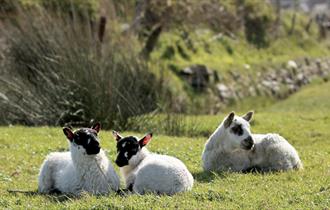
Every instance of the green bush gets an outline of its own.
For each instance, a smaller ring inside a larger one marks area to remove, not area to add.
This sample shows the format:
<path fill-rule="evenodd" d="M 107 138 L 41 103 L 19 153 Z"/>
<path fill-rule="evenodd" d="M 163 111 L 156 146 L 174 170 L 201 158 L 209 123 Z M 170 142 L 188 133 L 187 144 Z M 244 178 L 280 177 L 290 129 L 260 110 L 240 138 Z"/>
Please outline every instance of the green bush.
<path fill-rule="evenodd" d="M 15 2 L 12 0 L 0 0 L 0 12 L 10 12 L 14 10 L 15 10 Z"/>
<path fill-rule="evenodd" d="M 48 9 L 55 10 L 53 11 L 59 10 L 62 12 L 70 14 L 75 13 L 77 13 L 79 16 L 84 17 L 87 15 L 91 17 L 95 17 L 97 11 L 100 5 L 100 0 L 39 0 L 41 5 Z"/>
<path fill-rule="evenodd" d="M 5 12 L 17 12 L 18 7 L 31 8 L 41 6 L 45 8 L 50 11 L 58 11 L 62 13 L 72 14 L 76 14 L 81 17 L 90 16 L 88 17 L 94 18 L 100 6 L 100 0 L 0 0 L 0 11 Z"/>
<path fill-rule="evenodd" d="M 241 0 L 244 6 L 243 12 L 244 14 L 244 24 L 245 34 L 247 41 L 253 44 L 259 48 L 263 47 L 267 47 L 269 44 L 269 36 L 268 32 L 272 22 L 274 18 L 273 16 L 274 12 L 273 12 L 271 7 L 265 3 L 260 1 L 254 0 Z"/>
<path fill-rule="evenodd" d="M 19 15 L 16 25 L 8 23 L 6 27 L 6 33 L 9 44 L 9 51 L 6 57 L 7 62 L 1 72 L 3 76 L 0 83 L 0 87 L 4 87 L 3 93 L 8 100 L 0 100 L 2 108 L 1 112 L 9 112 L 0 123 L 17 123 L 30 125 L 76 123 L 85 124 L 94 119 L 102 122 L 105 127 L 124 128 L 129 117 L 152 111 L 156 108 L 161 84 L 151 72 L 148 65 L 139 58 L 136 43 L 133 37 L 123 36 L 114 30 L 106 32 L 111 33 L 111 38 L 106 38 L 102 44 L 95 37 L 89 23 L 78 20 L 74 22 L 70 17 L 50 15 L 43 9 L 32 12 L 25 12 Z M 115 24 L 107 27 L 115 30 Z"/>

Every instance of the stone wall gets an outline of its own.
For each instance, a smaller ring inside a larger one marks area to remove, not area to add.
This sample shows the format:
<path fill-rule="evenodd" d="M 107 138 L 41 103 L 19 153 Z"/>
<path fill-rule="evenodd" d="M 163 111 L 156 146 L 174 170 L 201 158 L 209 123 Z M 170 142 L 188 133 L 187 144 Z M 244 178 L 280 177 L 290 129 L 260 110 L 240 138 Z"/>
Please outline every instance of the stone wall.
<path fill-rule="evenodd" d="M 224 105 L 241 100 L 247 97 L 264 96 L 268 96 L 280 99 L 285 98 L 296 92 L 305 85 L 309 84 L 313 80 L 319 78 L 325 81 L 328 81 L 330 70 L 330 58 L 314 59 L 305 58 L 305 59 L 294 61 L 289 61 L 276 68 L 270 67 L 265 67 L 258 71 L 253 71 L 249 65 L 245 65 L 245 72 L 241 73 L 237 71 L 229 71 L 228 74 L 219 76 L 216 72 L 209 69 L 206 71 L 207 67 L 202 65 L 194 65 L 183 70 L 185 73 L 190 72 L 190 77 L 184 76 L 184 77 L 191 86 L 200 92 L 202 86 L 205 90 L 210 88 L 220 103 Z M 203 81 L 203 84 L 197 85 L 198 89 L 196 89 L 196 84 L 192 82 L 191 78 L 195 78 L 193 81 Z M 202 73 L 193 73 L 199 70 L 196 70 L 196 66 L 200 67 Z M 207 79 L 204 78 L 196 79 L 197 76 L 207 77 Z M 207 87 L 205 84 L 206 80 L 208 82 Z M 189 68 L 195 71 L 188 71 Z M 209 72 L 208 74 L 203 72 Z M 208 77 L 214 77 L 211 79 Z"/>

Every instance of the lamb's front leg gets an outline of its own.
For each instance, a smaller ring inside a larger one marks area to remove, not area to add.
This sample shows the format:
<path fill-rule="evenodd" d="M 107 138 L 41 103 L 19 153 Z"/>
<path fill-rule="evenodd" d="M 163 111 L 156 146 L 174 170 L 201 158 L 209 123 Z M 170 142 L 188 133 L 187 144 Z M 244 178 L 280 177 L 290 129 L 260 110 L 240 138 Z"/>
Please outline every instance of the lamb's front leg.
<path fill-rule="evenodd" d="M 131 173 L 126 179 L 125 183 L 126 185 L 126 189 L 132 192 L 133 190 L 134 183 L 135 181 L 136 175 L 135 173 Z"/>
<path fill-rule="evenodd" d="M 56 170 L 54 166 L 54 162 L 52 163 L 49 162 L 49 160 L 46 160 L 41 169 L 40 172 L 38 179 L 38 191 L 39 193 L 50 194 L 60 194 L 64 192 L 61 189 L 57 188 L 61 186 L 55 185 L 56 181 Z"/>
<path fill-rule="evenodd" d="M 125 185 L 126 185 L 125 189 L 119 189 L 117 192 L 117 194 L 122 196 L 126 196 L 132 193 L 133 193 L 133 188 L 135 180 L 135 175 L 133 172 L 131 175 L 127 176 L 127 178 L 125 180 Z"/>
<path fill-rule="evenodd" d="M 53 176 L 54 170 L 53 170 L 55 162 L 49 158 L 45 160 L 41 167 L 38 179 L 38 192 L 41 193 L 51 193 L 54 189 L 54 181 Z"/>
<path fill-rule="evenodd" d="M 230 154 L 227 160 L 228 160 L 230 170 L 236 172 L 243 172 L 250 168 L 251 166 L 251 162 L 249 156 L 249 151 L 240 150 L 236 150 Z"/>

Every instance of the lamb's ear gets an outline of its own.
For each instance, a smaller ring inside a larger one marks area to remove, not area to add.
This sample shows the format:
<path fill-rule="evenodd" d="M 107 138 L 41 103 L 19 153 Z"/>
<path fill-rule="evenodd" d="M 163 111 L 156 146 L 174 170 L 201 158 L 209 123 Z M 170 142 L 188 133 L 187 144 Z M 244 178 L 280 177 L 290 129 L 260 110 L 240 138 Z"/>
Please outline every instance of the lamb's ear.
<path fill-rule="evenodd" d="M 227 117 L 224 122 L 224 127 L 227 128 L 230 126 L 234 118 L 235 114 L 234 112 L 231 112 Z"/>
<path fill-rule="evenodd" d="M 143 147 L 145 146 L 151 141 L 152 137 L 152 133 L 150 133 L 148 134 L 141 139 L 139 141 L 140 146 Z"/>
<path fill-rule="evenodd" d="M 101 128 L 101 124 L 98 122 L 94 124 L 91 128 L 93 129 L 98 133 L 99 132 Z"/>
<path fill-rule="evenodd" d="M 241 117 L 244 119 L 249 122 L 250 122 L 253 116 L 254 112 L 252 111 L 250 111 L 243 116 Z"/>
<path fill-rule="evenodd" d="M 114 136 L 116 141 L 118 141 L 122 139 L 123 137 L 116 131 L 112 131 L 113 136 Z"/>
<path fill-rule="evenodd" d="M 74 137 L 74 135 L 71 129 L 67 127 L 65 127 L 64 126 L 63 131 L 66 136 L 68 140 L 72 141 Z"/>

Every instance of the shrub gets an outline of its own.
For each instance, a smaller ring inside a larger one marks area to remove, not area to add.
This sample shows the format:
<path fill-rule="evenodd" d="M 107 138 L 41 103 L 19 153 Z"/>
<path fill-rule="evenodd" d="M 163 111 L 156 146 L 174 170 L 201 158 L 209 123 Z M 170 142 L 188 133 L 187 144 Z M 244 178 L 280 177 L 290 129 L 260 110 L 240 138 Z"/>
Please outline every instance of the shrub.
<path fill-rule="evenodd" d="M 273 15 L 272 9 L 269 5 L 264 2 L 259 1 L 255 0 L 241 0 L 243 5 L 244 23 L 245 34 L 247 41 L 253 44 L 259 48 L 263 47 L 267 47 L 269 44 L 268 31 L 270 28 L 274 18 Z"/>
<path fill-rule="evenodd" d="M 93 119 L 101 121 L 105 127 L 124 128 L 129 117 L 155 110 L 161 84 L 151 72 L 148 65 L 138 57 L 137 45 L 133 38 L 128 35 L 120 35 L 116 30 L 115 21 L 110 22 L 107 32 L 112 34 L 101 43 L 96 37 L 94 32 L 89 23 L 82 20 L 75 20 L 65 15 L 50 15 L 43 9 L 21 12 L 15 21 L 6 23 L 6 36 L 8 40 L 8 52 L 5 59 L 4 68 L 0 70 L 2 75 L 0 82 L 0 86 L 3 91 L 0 101 L 2 118 L 0 123 L 17 123 L 29 125 L 54 125 L 68 123 L 86 124 Z"/>
<path fill-rule="evenodd" d="M 44 7 L 46 8 L 54 11 L 59 10 L 64 13 L 71 14 L 76 13 L 81 17 L 82 17 L 87 14 L 87 15 L 91 17 L 95 17 L 97 11 L 100 5 L 99 6 L 100 2 L 99 0 L 40 0 L 40 4 Z"/>
<path fill-rule="evenodd" d="M 198 117 L 194 116 L 190 116 L 181 114 L 175 114 L 171 113 L 163 114 L 151 113 L 149 114 L 130 118 L 129 124 L 133 131 L 144 132 L 149 132 L 151 131 L 158 134 L 173 136 L 207 136 L 211 133 L 210 129 L 205 129 L 205 125 L 201 124 L 197 119 Z"/>
<path fill-rule="evenodd" d="M 0 0 L 0 11 L 3 12 L 10 12 L 14 10 L 15 8 L 15 4 L 13 0 Z"/>

